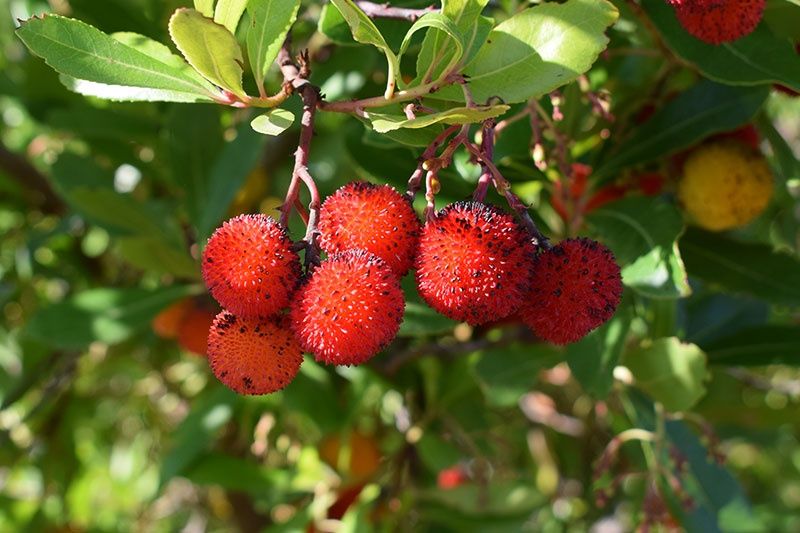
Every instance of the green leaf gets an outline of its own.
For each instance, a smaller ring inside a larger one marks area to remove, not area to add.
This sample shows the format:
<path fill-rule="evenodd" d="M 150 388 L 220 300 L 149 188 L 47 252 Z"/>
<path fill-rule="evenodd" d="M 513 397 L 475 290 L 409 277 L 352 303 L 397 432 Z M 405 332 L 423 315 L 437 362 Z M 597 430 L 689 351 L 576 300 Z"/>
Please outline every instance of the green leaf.
<path fill-rule="evenodd" d="M 254 77 L 261 85 L 270 66 L 274 61 L 290 28 L 295 21 L 301 2 L 300 0 L 250 0 L 247 5 L 247 10 L 250 17 L 250 25 L 248 29 L 246 41 L 249 59 Z"/>
<path fill-rule="evenodd" d="M 195 401 L 191 411 L 172 434 L 173 444 L 161 461 L 160 479 L 159 484 L 162 488 L 174 477 L 183 473 L 204 454 L 212 447 L 217 433 L 231 418 L 240 398 L 230 390 L 220 385 L 216 385 L 205 389 L 199 398 Z"/>
<path fill-rule="evenodd" d="M 498 348 L 484 351 L 475 367 L 476 377 L 489 403 L 496 406 L 509 406 L 516 405 L 522 395 L 532 390 L 537 379 L 538 373 L 541 369 L 549 368 L 563 360 L 563 353 L 556 348 L 546 344 L 518 345 L 503 348 Z"/>
<path fill-rule="evenodd" d="M 147 142 L 157 134 L 161 124 L 160 120 L 152 116 L 145 115 L 137 110 L 127 107 L 120 109 L 103 109 L 83 105 L 67 108 L 62 107 L 55 109 L 47 114 L 47 122 L 51 127 L 70 132 L 86 139 L 110 139 L 128 142 L 133 140 L 137 142 Z"/>
<path fill-rule="evenodd" d="M 683 421 L 667 421 L 665 425 L 667 436 L 688 460 L 688 473 L 697 483 L 690 483 L 690 494 L 698 504 L 687 510 L 679 507 L 683 525 L 690 531 L 710 531 L 712 526 L 718 526 L 720 530 L 725 532 L 748 533 L 764 532 L 768 530 L 754 514 L 746 494 L 740 484 L 728 469 L 712 460 L 708 450 Z"/>
<path fill-rule="evenodd" d="M 800 2 L 797 0 L 788 0 L 786 1 L 773 1 L 767 2 L 763 17 L 764 21 L 777 36 L 788 38 L 795 42 L 800 42 Z"/>
<path fill-rule="evenodd" d="M 125 236 L 131 236 L 148 234 L 153 235 L 162 234 L 167 228 L 158 226 L 164 221 L 156 220 L 146 206 L 129 196 L 118 193 L 111 189 L 87 187 L 76 187 L 69 192 L 69 201 L 90 221 L 102 226 L 113 233 Z"/>
<path fill-rule="evenodd" d="M 209 188 L 210 170 L 224 145 L 221 119 L 219 106 L 174 106 L 170 111 L 166 122 L 168 134 L 167 143 L 173 182 L 184 192 L 183 201 L 190 219 L 195 224 L 202 218 L 208 206 L 210 194 Z"/>
<path fill-rule="evenodd" d="M 157 236 L 153 237 L 145 235 L 138 236 L 124 237 L 117 239 L 117 244 L 120 255 L 129 263 L 138 268 L 152 272 L 170 274 L 184 278 L 193 278 L 198 279 L 200 275 L 200 269 L 198 263 L 189 255 L 187 247 L 178 247 Z"/>
<path fill-rule="evenodd" d="M 384 96 L 390 99 L 396 87 L 396 79 L 400 72 L 398 59 L 385 40 L 381 33 L 369 17 L 351 0 L 331 0 L 332 4 L 337 8 L 349 26 L 354 40 L 361 43 L 373 45 L 381 50 L 386 56 L 388 65 L 387 86 Z"/>
<path fill-rule="evenodd" d="M 734 293 L 747 294 L 778 304 L 794 306 L 800 305 L 800 261 L 792 255 L 775 251 L 768 245 L 747 243 L 735 241 L 725 236 L 696 229 L 689 229 L 680 242 L 681 253 L 690 274 L 706 281 L 712 286 L 722 287 Z"/>
<path fill-rule="evenodd" d="M 795 155 L 794 149 L 789 144 L 782 133 L 778 131 L 772 121 L 762 114 L 757 120 L 758 131 L 769 143 L 774 155 L 772 161 L 778 170 L 777 177 L 786 180 L 800 178 L 800 160 Z M 778 185 L 780 191 L 782 184 Z"/>
<path fill-rule="evenodd" d="M 622 268 L 623 282 L 640 293 L 655 298 L 679 298 L 690 294 L 686 271 L 676 242 L 684 228 L 682 216 L 673 205 L 660 198 L 630 197 L 607 205 L 592 212 L 587 218 L 587 224 L 613 251 Z"/>
<path fill-rule="evenodd" d="M 769 87 L 734 87 L 705 80 L 675 98 L 654 114 L 649 120 L 632 130 L 625 141 L 617 149 L 616 153 L 595 169 L 593 176 L 602 182 L 612 180 L 618 172 L 626 168 L 659 159 L 692 145 L 714 133 L 731 130 L 750 122 L 757 113 L 769 94 Z"/>
<path fill-rule="evenodd" d="M 89 223 L 101 226 L 118 239 L 123 258 L 140 268 L 150 268 L 155 271 L 193 278 L 199 274 L 196 262 L 190 257 L 184 236 L 173 215 L 171 206 L 152 201 L 142 202 L 129 195 L 117 193 L 112 187 L 112 179 L 108 172 L 90 160 L 67 153 L 61 155 L 52 167 L 51 180 L 58 194 L 65 199 L 72 209 Z"/>
<path fill-rule="evenodd" d="M 213 19 L 216 23 L 225 27 L 231 34 L 235 34 L 239 22 L 245 10 L 248 0 L 217 0 L 217 4 L 214 13 Z"/>
<path fill-rule="evenodd" d="M 507 103 L 523 102 L 543 95 L 574 80 L 589 69 L 609 41 L 604 32 L 618 17 L 617 9 L 607 0 L 570 0 L 565 3 L 547 3 L 521 11 L 494 28 L 472 62 L 463 70 L 469 77 L 469 86 L 476 101 L 482 102 L 497 96 Z M 459 88 L 448 87 L 436 94 L 437 98 L 462 99 Z"/>
<path fill-rule="evenodd" d="M 447 37 L 447 61 L 446 66 L 442 69 L 442 73 L 448 73 L 459 61 L 463 56 L 465 45 L 461 33 L 455 23 L 449 18 L 439 13 L 427 13 L 413 24 L 404 38 L 398 56 L 398 62 L 400 61 L 410 43 L 413 36 L 417 31 L 425 28 L 429 28 L 438 32 L 443 32 Z"/>
<path fill-rule="evenodd" d="M 159 42 L 137 33 L 129 32 L 114 32 L 111 37 L 121 43 L 165 64 L 179 69 L 187 75 L 199 81 L 199 83 L 206 83 L 204 79 L 187 63 L 180 56 L 173 54 L 169 47 Z"/>
<path fill-rule="evenodd" d="M 494 24 L 492 19 L 479 15 L 489 0 L 443 0 L 442 14 L 454 23 L 461 37 L 463 50 L 460 54 L 460 58 L 454 59 L 452 46 L 454 38 L 446 32 L 433 28 L 427 32 L 420 51 L 417 57 L 417 78 L 416 83 L 423 83 L 440 78 L 447 70 L 446 65 L 457 62 L 465 64 L 472 60 L 486 40 Z"/>
<path fill-rule="evenodd" d="M 27 335 L 50 346 L 63 349 L 83 349 L 96 341 L 114 345 L 125 340 L 149 326 L 150 322 L 157 313 L 171 303 L 182 297 L 199 292 L 197 287 L 188 285 L 146 289 L 136 288 L 124 289 L 104 288 L 88 290 L 77 294 L 67 300 L 42 309 L 31 318 L 24 331 Z"/>
<path fill-rule="evenodd" d="M 747 85 L 757 85 L 779 83 L 800 91 L 800 59 L 789 40 L 773 35 L 765 24 L 761 24 L 750 34 L 734 41 L 717 45 L 708 44 L 690 35 L 680 24 L 672 8 L 660 0 L 645 0 L 642 5 L 670 48 L 682 59 L 693 64 L 707 77 L 725 83 Z"/>
<path fill-rule="evenodd" d="M 41 18 L 32 18 L 22 24 L 17 30 L 17 34 L 33 53 L 43 58 L 56 71 L 74 80 L 86 83 L 73 83 L 73 90 L 103 97 L 109 96 L 115 99 L 154 99 L 156 95 L 169 97 L 171 101 L 211 101 L 219 93 L 214 87 L 190 74 L 182 67 L 164 62 L 129 46 L 91 26 L 79 21 L 55 15 L 47 15 Z M 154 48 L 148 47 L 150 53 Z"/>
<path fill-rule="evenodd" d="M 625 345 L 632 318 L 631 308 L 627 306 L 621 307 L 611 320 L 576 343 L 567 346 L 567 361 L 573 374 L 585 391 L 601 401 L 609 395 L 614 381 L 613 370 L 617 365 Z"/>
<path fill-rule="evenodd" d="M 508 105 L 501 104 L 489 106 L 480 106 L 472 108 L 461 107 L 408 119 L 404 116 L 370 112 L 367 116 L 371 121 L 373 129 L 377 132 L 384 133 L 402 128 L 415 129 L 424 128 L 434 124 L 441 123 L 450 125 L 475 123 L 501 115 L 509 109 Z"/>
<path fill-rule="evenodd" d="M 711 342 L 703 347 L 707 354 L 711 364 L 753 366 L 763 366 L 775 364 L 800 365 L 800 327 L 796 326 L 769 325 L 747 328 L 731 335 Z"/>
<path fill-rule="evenodd" d="M 290 490 L 291 478 L 288 471 L 270 467 L 262 466 L 252 461 L 212 452 L 201 457 L 181 474 L 196 485 L 218 485 L 228 490 L 245 492 L 255 495 L 262 495 L 269 492 L 284 492 Z"/>
<path fill-rule="evenodd" d="M 706 366 L 706 354 L 696 345 L 682 343 L 677 337 L 668 337 L 649 342 L 627 353 L 624 358 L 623 363 L 632 373 L 635 379 L 635 385 L 649 394 L 653 399 L 662 403 L 667 410 L 675 412 L 688 410 L 707 392 L 703 383 L 710 378 Z"/>
<path fill-rule="evenodd" d="M 112 101 L 127 102 L 165 102 L 190 103 L 213 102 L 212 98 L 184 92 L 131 86 L 104 84 L 75 78 L 62 74 L 59 78 L 63 85 L 71 91 L 86 96 L 90 96 Z"/>
<path fill-rule="evenodd" d="M 196 10 L 208 18 L 212 18 L 214 13 L 214 0 L 194 0 L 193 4 Z"/>
<path fill-rule="evenodd" d="M 228 207 L 250 172 L 258 162 L 263 153 L 267 137 L 253 131 L 249 124 L 245 122 L 238 127 L 235 141 L 228 142 L 215 160 L 209 171 L 207 187 L 207 192 L 202 209 L 198 210 L 199 218 L 194 221 L 198 237 L 198 241 L 204 245 L 205 241 L 219 224 L 227 211 Z"/>
<path fill-rule="evenodd" d="M 434 127 L 419 129 L 399 129 L 381 134 L 379 134 L 373 130 L 369 121 L 361 119 L 365 127 L 363 139 L 365 143 L 375 147 L 390 149 L 397 148 L 397 143 L 414 147 L 427 147 L 434 141 L 437 135 L 441 132 L 441 128 Z"/>
<path fill-rule="evenodd" d="M 263 114 L 258 116 L 250 122 L 252 129 L 265 135 L 276 136 L 281 134 L 293 124 L 295 117 L 292 112 L 284 109 L 273 109 Z"/>
<path fill-rule="evenodd" d="M 195 94 L 169 90 L 104 84 L 78 79 L 63 74 L 58 77 L 62 84 L 69 90 L 82 95 L 95 97 L 113 101 L 130 102 L 142 101 L 153 102 L 163 102 L 196 103 L 213 101 L 208 97 L 199 97 Z M 173 65 L 189 76 L 198 80 L 200 84 L 207 85 L 206 81 L 181 58 L 172 54 L 167 47 L 138 34 L 128 33 L 114 33 L 111 37 L 165 63 Z M 168 54 L 163 54 L 165 49 Z"/>
<path fill-rule="evenodd" d="M 243 63 L 242 52 L 234 35 L 227 29 L 192 9 L 180 8 L 171 17 L 169 23 L 169 33 L 174 43 L 189 63 L 208 80 L 240 97 L 244 97 L 245 93 L 242 85 Z"/>

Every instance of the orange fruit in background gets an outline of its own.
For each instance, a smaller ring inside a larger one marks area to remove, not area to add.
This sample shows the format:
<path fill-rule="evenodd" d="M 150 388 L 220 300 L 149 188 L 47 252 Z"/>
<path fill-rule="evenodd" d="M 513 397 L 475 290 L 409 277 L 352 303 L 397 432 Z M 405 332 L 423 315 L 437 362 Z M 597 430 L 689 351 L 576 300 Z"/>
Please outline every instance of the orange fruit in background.
<path fill-rule="evenodd" d="M 156 335 L 165 339 L 174 339 L 178 337 L 178 332 L 181 322 L 193 306 L 193 300 L 189 298 L 184 298 L 173 303 L 158 313 L 151 322 L 151 326 Z"/>
<path fill-rule="evenodd" d="M 195 354 L 203 356 L 207 355 L 207 346 L 209 330 L 213 322 L 215 315 L 212 311 L 204 308 L 192 308 L 184 317 L 179 326 L 177 340 L 179 345 L 184 349 Z"/>
<path fill-rule="evenodd" d="M 349 434 L 349 454 L 341 457 L 341 438 L 347 434 L 333 434 L 324 438 L 320 445 L 319 451 L 321 459 L 337 470 L 355 480 L 364 480 L 375 474 L 379 468 L 382 455 L 375 437 L 354 431 Z"/>

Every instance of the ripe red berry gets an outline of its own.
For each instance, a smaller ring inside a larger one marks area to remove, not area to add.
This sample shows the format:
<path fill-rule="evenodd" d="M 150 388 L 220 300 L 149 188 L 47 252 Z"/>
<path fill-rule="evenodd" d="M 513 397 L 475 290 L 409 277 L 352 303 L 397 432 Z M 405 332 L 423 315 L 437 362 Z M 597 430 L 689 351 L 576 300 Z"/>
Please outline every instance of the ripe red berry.
<path fill-rule="evenodd" d="M 396 336 L 404 312 L 404 297 L 398 279 L 387 264 L 378 257 L 363 250 L 350 250 L 330 257 L 318 267 L 304 285 L 300 288 L 291 308 L 291 325 L 303 349 L 313 354 L 317 361 L 338 365 L 357 365 L 366 361 L 376 354 Z"/>
<path fill-rule="evenodd" d="M 667 0 L 675 9 L 678 20 L 688 33 L 705 42 L 716 45 L 726 42 L 734 41 L 751 33 L 757 26 L 761 20 L 765 6 L 765 0 Z"/>
<path fill-rule="evenodd" d="M 423 227 L 415 264 L 417 288 L 423 299 L 434 309 L 447 317 L 477 325 L 503 318 L 515 312 L 522 304 L 531 286 L 532 264 L 535 248 L 530 234 L 509 215 L 494 207 L 475 202 L 460 202 L 447 206 Z"/>
<path fill-rule="evenodd" d="M 623 289 L 620 270 L 611 251 L 600 243 L 586 238 L 564 240 L 556 246 L 540 254 L 535 260 L 533 284 L 528 300 L 521 310 L 522 320 L 537 336 L 554 344 L 565 344 L 577 341 L 612 317 L 619 303 Z"/>
<path fill-rule="evenodd" d="M 211 368 L 216 377 L 229 388 L 241 394 L 254 395 L 266 394 L 282 389 L 292 381 L 297 374 L 303 359 L 301 349 L 286 323 L 285 318 L 262 319 L 257 317 L 249 318 L 236 316 L 227 311 L 223 311 L 216 316 L 208 336 L 208 357 Z"/>
<path fill-rule="evenodd" d="M 271 218 L 261 214 L 238 216 L 229 220 L 216 230 L 209 240 L 203 255 L 202 268 L 204 280 L 212 295 L 223 307 L 238 316 L 247 317 L 274 315 L 288 305 L 290 297 L 297 285 L 300 275 L 299 257 L 291 248 L 291 243 L 284 229 Z"/>
<path fill-rule="evenodd" d="M 323 250 L 330 255 L 352 249 L 362 249 L 375 255 L 382 259 L 388 264 L 398 277 L 404 276 L 412 266 L 421 224 L 411 206 L 410 201 L 388 185 L 376 185 L 365 182 L 351 182 L 337 190 L 334 194 L 327 198 L 321 208 L 318 227 L 320 232 L 320 244 Z"/>

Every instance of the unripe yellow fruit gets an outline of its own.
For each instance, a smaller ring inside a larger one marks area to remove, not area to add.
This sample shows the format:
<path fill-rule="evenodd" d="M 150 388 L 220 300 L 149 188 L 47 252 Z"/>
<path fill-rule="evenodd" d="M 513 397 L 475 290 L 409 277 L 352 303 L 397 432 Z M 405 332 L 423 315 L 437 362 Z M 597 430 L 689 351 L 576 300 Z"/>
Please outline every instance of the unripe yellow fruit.
<path fill-rule="evenodd" d="M 684 165 L 684 174 L 678 185 L 678 195 L 680 202 L 695 224 L 708 230 L 721 231 L 746 225 L 762 213 L 770 201 L 773 190 L 773 176 L 768 164 L 762 154 L 734 141 L 718 141 L 700 147 L 690 154 Z"/>

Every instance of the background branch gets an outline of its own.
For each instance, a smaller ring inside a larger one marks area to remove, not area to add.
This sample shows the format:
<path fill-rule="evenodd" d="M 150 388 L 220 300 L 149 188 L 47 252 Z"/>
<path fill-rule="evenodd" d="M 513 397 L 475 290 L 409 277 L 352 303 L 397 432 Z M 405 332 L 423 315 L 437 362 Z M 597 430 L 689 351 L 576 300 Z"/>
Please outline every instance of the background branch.
<path fill-rule="evenodd" d="M 41 173 L 26 159 L 20 155 L 10 150 L 0 141 L 0 169 L 25 190 L 36 204 L 46 213 L 59 214 L 63 212 L 65 207 L 61 199 L 56 195 L 46 177 Z"/>

